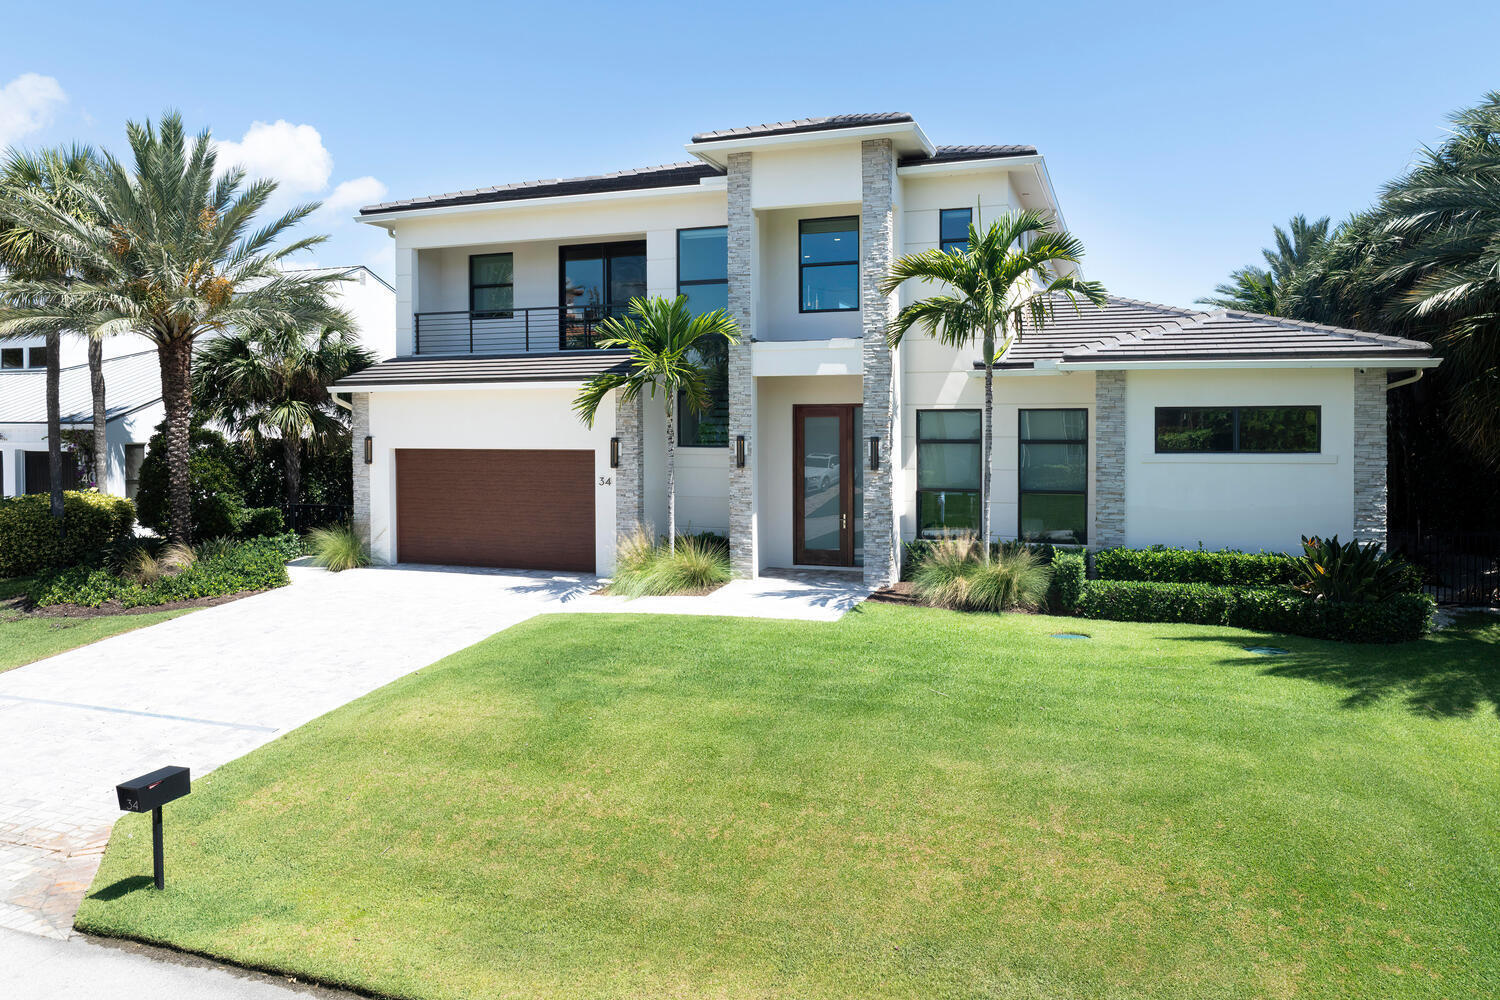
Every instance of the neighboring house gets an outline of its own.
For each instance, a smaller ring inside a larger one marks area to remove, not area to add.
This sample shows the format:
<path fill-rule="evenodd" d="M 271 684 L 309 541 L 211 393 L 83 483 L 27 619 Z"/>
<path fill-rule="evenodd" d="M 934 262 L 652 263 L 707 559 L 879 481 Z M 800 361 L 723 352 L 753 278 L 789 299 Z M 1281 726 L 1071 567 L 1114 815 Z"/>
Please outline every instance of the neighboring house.
<path fill-rule="evenodd" d="M 686 146 L 695 161 L 574 179 L 515 184 L 368 206 L 359 218 L 396 238 L 397 357 L 337 383 L 355 409 L 355 518 L 378 560 L 611 571 L 618 537 L 638 525 L 665 526 L 664 427 L 660 399 L 604 408 L 592 430 L 572 410 L 580 383 L 594 373 L 625 364 L 622 354 L 593 348 L 596 325 L 636 295 L 687 295 L 696 310 L 726 306 L 744 333 L 710 413 L 680 420 L 677 474 L 679 530 L 726 532 L 737 574 L 802 565 L 862 566 L 866 581 L 881 585 L 896 576 L 901 540 L 978 529 L 982 378 L 976 350 L 948 349 L 918 331 L 892 352 L 884 339 L 890 318 L 917 290 L 886 300 L 874 287 L 898 254 L 963 244 L 967 226 L 1024 206 L 1062 216 L 1042 158 L 1031 146 L 934 146 L 910 115 L 870 113 L 698 134 Z M 1043 333 L 1025 335 L 997 374 L 992 504 L 997 535 L 1099 546 L 1156 543 L 1289 549 L 1303 532 L 1384 539 L 1386 391 L 1392 369 L 1409 373 L 1437 364 L 1426 344 L 1241 314 L 1184 310 L 1115 298 L 1107 309 L 1061 305 Z"/>
<path fill-rule="evenodd" d="M 159 360 L 153 344 L 142 336 L 131 334 L 108 338 L 103 342 L 109 476 L 103 492 L 134 498 L 136 482 L 150 436 L 165 415 L 161 399 Z M 0 341 L 0 495 L 9 496 L 50 489 L 47 459 L 44 342 L 39 339 Z M 394 289 L 367 268 L 359 267 L 321 270 L 347 272 L 350 279 L 337 285 L 336 298 L 356 319 L 362 342 L 382 359 L 395 355 Z M 60 397 L 63 430 L 87 438 L 92 429 L 92 399 L 86 341 L 79 335 L 62 339 Z M 71 456 L 64 461 L 64 488 L 87 485 L 88 470 L 81 470 Z"/>

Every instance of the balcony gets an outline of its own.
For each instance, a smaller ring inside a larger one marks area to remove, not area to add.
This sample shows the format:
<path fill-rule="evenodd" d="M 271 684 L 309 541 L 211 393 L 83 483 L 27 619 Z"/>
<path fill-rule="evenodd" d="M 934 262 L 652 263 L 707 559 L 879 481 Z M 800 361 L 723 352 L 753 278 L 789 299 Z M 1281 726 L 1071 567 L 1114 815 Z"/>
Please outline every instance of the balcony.
<path fill-rule="evenodd" d="M 507 354 L 597 349 L 596 332 L 603 319 L 621 312 L 624 306 L 584 306 L 515 308 L 502 312 L 447 311 L 414 313 L 414 355 Z"/>

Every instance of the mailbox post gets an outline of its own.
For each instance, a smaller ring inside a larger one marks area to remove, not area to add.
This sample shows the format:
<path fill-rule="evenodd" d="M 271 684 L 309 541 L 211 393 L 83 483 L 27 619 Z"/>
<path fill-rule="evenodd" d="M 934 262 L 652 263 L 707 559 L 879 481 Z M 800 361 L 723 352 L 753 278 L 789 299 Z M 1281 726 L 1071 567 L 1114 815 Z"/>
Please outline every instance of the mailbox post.
<path fill-rule="evenodd" d="M 191 793 L 190 773 L 187 767 L 168 766 L 120 784 L 116 788 L 120 808 L 125 811 L 152 812 L 153 861 L 155 887 L 159 890 L 164 889 L 162 805 Z"/>

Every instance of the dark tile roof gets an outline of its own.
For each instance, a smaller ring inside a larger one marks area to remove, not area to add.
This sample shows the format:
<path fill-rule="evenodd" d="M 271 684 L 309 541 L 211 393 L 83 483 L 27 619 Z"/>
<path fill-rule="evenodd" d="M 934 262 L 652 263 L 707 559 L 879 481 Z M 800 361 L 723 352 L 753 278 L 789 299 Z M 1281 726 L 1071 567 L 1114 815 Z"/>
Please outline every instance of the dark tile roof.
<path fill-rule="evenodd" d="M 845 114 L 770 123 L 699 133 L 692 137 L 692 143 L 705 143 L 735 139 L 751 136 L 769 136 L 824 131 L 873 125 L 909 122 L 915 121 L 910 114 L 899 112 Z"/>
<path fill-rule="evenodd" d="M 1061 296 L 1054 304 L 1052 314 L 1040 334 L 1024 332 L 999 368 L 1031 368 L 1039 361 L 1081 362 L 1098 361 L 1208 360 L 1269 360 L 1430 357 L 1431 345 L 1417 341 L 1242 312 L 1190 310 L 1113 296 L 1104 309 L 1082 302 L 1076 308 Z"/>
<path fill-rule="evenodd" d="M 410 209 L 481 204 L 573 195 L 694 185 L 704 178 L 721 175 L 723 171 L 712 165 L 700 162 L 683 162 L 575 178 L 539 180 L 375 204 L 360 209 L 362 217 Z"/>
<path fill-rule="evenodd" d="M 579 381 L 604 372 L 628 370 L 629 353 L 621 350 L 580 350 L 558 352 L 481 356 L 463 356 L 398 357 L 377 364 L 340 380 L 332 388 L 342 391 L 360 391 L 394 385 L 427 384 L 433 385 L 546 381 Z"/>
<path fill-rule="evenodd" d="M 104 359 L 103 366 L 106 389 L 106 420 L 113 420 L 161 399 L 160 367 L 157 353 L 153 350 Z M 46 419 L 45 369 L 0 371 L 0 423 L 44 423 Z M 88 366 L 84 364 L 63 368 L 60 373 L 60 402 L 61 422 L 65 424 L 92 424 L 92 395 Z"/>
<path fill-rule="evenodd" d="M 903 156 L 897 166 L 907 166 L 919 164 L 992 159 L 1022 156 L 1037 155 L 1036 147 L 1028 145 L 945 145 L 936 147 L 933 156 L 913 155 Z"/>

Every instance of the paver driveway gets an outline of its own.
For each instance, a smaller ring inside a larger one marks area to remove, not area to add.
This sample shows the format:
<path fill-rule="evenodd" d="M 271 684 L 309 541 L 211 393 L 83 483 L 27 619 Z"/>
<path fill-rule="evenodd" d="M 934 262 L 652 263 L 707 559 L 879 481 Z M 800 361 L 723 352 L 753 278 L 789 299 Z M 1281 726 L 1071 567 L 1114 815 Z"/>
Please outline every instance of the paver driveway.
<path fill-rule="evenodd" d="M 594 577 L 518 572 L 466 572 L 419 566 L 333 574 L 293 566 L 294 585 L 131 632 L 0 674 L 0 908 L 0 926 L 60 937 L 70 934 L 73 915 L 98 865 L 111 823 L 120 816 L 112 787 L 118 782 L 166 764 L 189 766 L 196 777 L 328 711 L 537 613 L 557 609 L 596 588 Z"/>

